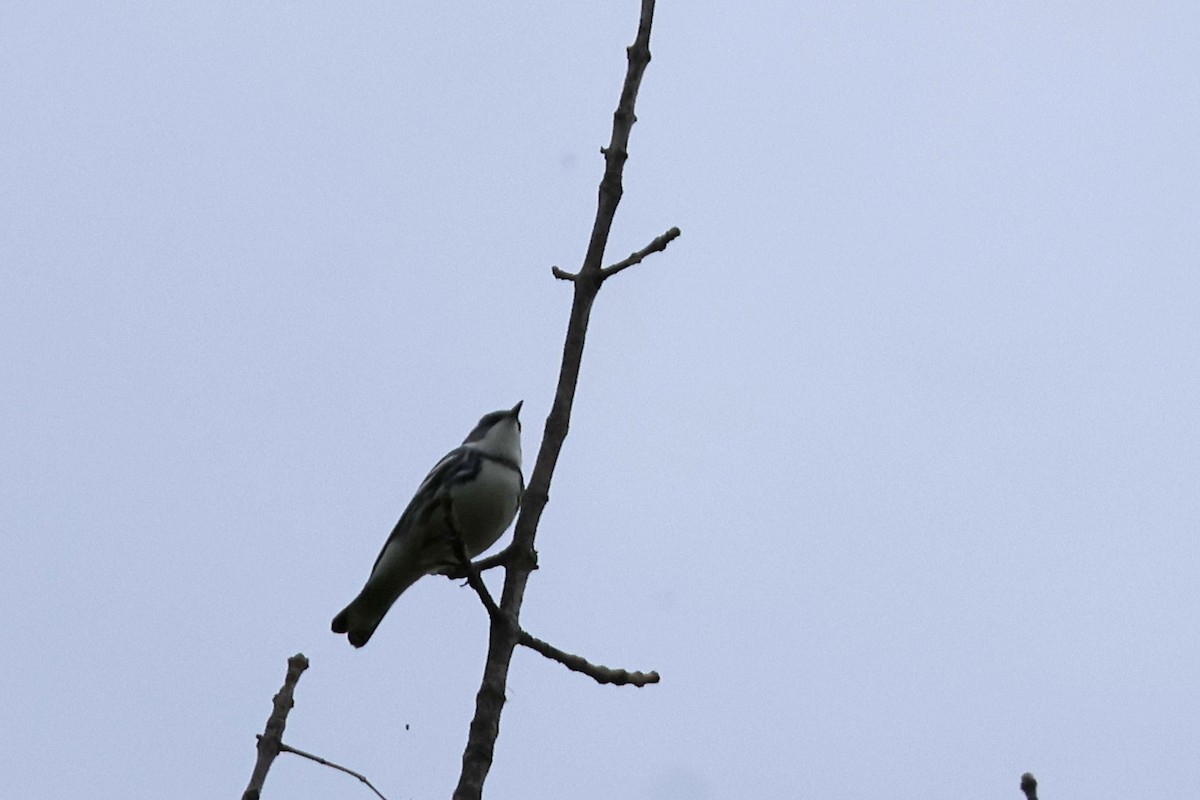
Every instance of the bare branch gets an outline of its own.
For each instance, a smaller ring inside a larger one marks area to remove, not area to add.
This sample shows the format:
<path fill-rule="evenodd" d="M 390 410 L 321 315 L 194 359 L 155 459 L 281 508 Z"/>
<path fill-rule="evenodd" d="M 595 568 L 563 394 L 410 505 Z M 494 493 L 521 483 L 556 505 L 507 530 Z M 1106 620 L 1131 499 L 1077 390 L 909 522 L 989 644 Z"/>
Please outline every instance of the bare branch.
<path fill-rule="evenodd" d="M 358 779 L 374 792 L 381 800 L 388 800 L 365 776 L 359 773 L 315 755 L 297 749 L 282 743 L 279 743 L 279 752 L 292 753 L 302 757 L 343 772 L 352 776 Z M 263 737 L 259 736 L 260 742 Z"/>
<path fill-rule="evenodd" d="M 567 435 L 591 310 L 603 281 L 602 264 L 615 213 L 623 191 L 622 177 L 631 129 L 634 123 L 636 100 L 642 77 L 651 57 L 649 46 L 655 0 L 642 0 L 638 31 L 633 44 L 627 49 L 627 70 L 614 118 L 610 143 L 604 150 L 605 170 L 599 186 L 597 213 L 580 273 L 573 276 L 561 270 L 551 270 L 556 278 L 573 281 L 574 293 L 555 396 L 515 530 L 512 548 L 516 554 L 533 554 L 537 528 L 548 499 L 553 473 Z M 520 640 L 519 615 L 528 578 L 535 563 L 530 558 L 508 565 L 500 605 L 505 617 L 491 617 L 488 654 L 464 753 L 460 778 L 453 796 L 456 800 L 479 800 L 493 759 L 513 651 Z"/>
<path fill-rule="evenodd" d="M 284 683 L 279 692 L 273 697 L 273 709 L 268 718 L 263 735 L 258 735 L 258 754 L 251 778 L 243 795 L 243 800 L 258 800 L 268 772 L 275 758 L 283 747 L 282 738 L 286 725 L 287 717 L 294 704 L 294 689 L 301 675 L 309 666 L 308 660 L 303 654 L 299 653 L 288 659 L 288 667 Z"/>
<path fill-rule="evenodd" d="M 553 276 L 558 279 L 566 281 L 575 281 L 578 277 L 575 273 L 571 273 L 563 270 L 556 266 L 552 266 L 551 269 Z"/>
<path fill-rule="evenodd" d="M 585 674 L 601 684 L 623 685 L 630 684 L 640 688 L 648 684 L 659 683 L 660 677 L 656 670 L 648 673 L 638 672 L 630 672 L 623 669 L 615 669 L 600 665 L 594 665 L 579 656 L 565 652 L 541 640 L 522 630 L 520 634 L 519 643 L 534 650 L 549 659 L 556 661 L 571 670 Z"/>
<path fill-rule="evenodd" d="M 606 279 L 629 267 L 639 263 L 652 253 L 663 251 L 670 242 L 681 235 L 679 227 L 673 227 L 669 230 L 655 239 L 643 249 L 632 254 L 622 261 L 601 270 L 602 279 Z"/>

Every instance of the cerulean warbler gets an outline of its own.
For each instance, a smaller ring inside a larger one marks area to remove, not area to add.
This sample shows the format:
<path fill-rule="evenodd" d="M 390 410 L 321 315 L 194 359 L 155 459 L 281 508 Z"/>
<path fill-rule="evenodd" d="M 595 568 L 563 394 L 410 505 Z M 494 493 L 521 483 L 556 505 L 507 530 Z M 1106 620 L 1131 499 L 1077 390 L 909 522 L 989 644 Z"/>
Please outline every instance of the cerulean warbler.
<path fill-rule="evenodd" d="M 459 566 L 449 536 L 459 534 L 471 559 L 491 547 L 511 524 L 518 510 L 524 487 L 521 465 L 519 412 L 523 403 L 519 402 L 511 409 L 486 414 L 461 444 L 438 462 L 421 484 L 384 545 L 360 594 L 331 621 L 334 633 L 347 633 L 349 642 L 357 648 L 366 644 L 396 599 L 423 575 L 455 569 Z M 452 513 L 453 526 L 447 521 L 447 512 Z"/>

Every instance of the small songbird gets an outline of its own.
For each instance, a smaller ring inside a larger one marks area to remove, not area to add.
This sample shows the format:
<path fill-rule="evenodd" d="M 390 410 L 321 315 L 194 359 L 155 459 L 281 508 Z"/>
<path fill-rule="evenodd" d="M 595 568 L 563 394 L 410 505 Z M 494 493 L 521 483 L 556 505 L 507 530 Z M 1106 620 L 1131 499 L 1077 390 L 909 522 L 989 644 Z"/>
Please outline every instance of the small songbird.
<path fill-rule="evenodd" d="M 448 505 L 457 534 L 461 535 L 467 553 L 472 559 L 493 545 L 511 524 L 517 512 L 524 489 L 521 461 L 519 412 L 523 402 L 518 402 L 513 408 L 485 414 L 460 446 L 441 459 L 425 478 L 386 541 L 360 594 L 332 620 L 332 632 L 348 634 L 348 641 L 356 648 L 366 644 L 396 599 L 422 576 L 457 568 L 460 564 L 451 545 L 452 528 L 446 516 Z"/>

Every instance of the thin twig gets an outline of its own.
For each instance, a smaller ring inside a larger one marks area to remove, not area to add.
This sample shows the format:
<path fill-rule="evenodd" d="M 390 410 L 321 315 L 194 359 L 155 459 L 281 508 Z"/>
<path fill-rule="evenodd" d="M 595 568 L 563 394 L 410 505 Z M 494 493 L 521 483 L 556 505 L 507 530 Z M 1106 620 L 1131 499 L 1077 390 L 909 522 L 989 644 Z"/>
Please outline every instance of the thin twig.
<path fill-rule="evenodd" d="M 632 254 L 627 258 L 615 264 L 605 268 L 601 272 L 602 278 L 606 279 L 629 267 L 639 263 L 652 253 L 663 251 L 670 242 L 681 235 L 679 227 L 673 227 L 669 230 L 655 239 L 643 249 Z"/>
<path fill-rule="evenodd" d="M 273 698 L 273 709 L 267 720 L 264 733 L 258 736 L 257 757 L 250 781 L 243 795 L 243 800 L 258 800 L 268 772 L 275 758 L 282 749 L 282 738 L 286 725 L 287 717 L 294 704 L 294 689 L 301 675 L 309 666 L 308 660 L 303 654 L 299 653 L 288 659 L 288 667 L 284 683 L 280 690 Z"/>
<path fill-rule="evenodd" d="M 519 643 L 534 650 L 549 659 L 556 661 L 571 670 L 585 674 L 601 684 L 624 685 L 629 684 L 640 688 L 648 684 L 659 683 L 660 677 L 656 671 L 645 673 L 638 671 L 632 672 L 622 669 L 611 668 L 601 665 L 594 665 L 579 656 L 565 652 L 523 630 L 520 633 Z"/>
<path fill-rule="evenodd" d="M 343 772 L 352 776 L 358 779 L 374 792 L 382 800 L 388 800 L 365 776 L 352 770 L 323 758 L 292 747 L 281 742 L 279 745 L 279 752 L 292 753 L 302 757 Z"/>
<path fill-rule="evenodd" d="M 485 558 L 470 562 L 474 569 L 481 573 L 494 568 L 504 566 L 510 566 L 517 558 L 517 553 L 510 546 L 493 555 Z M 462 580 L 468 578 L 468 573 L 466 569 L 457 566 L 444 569 L 440 573 L 453 580 Z M 536 569 L 536 559 L 534 569 Z"/>

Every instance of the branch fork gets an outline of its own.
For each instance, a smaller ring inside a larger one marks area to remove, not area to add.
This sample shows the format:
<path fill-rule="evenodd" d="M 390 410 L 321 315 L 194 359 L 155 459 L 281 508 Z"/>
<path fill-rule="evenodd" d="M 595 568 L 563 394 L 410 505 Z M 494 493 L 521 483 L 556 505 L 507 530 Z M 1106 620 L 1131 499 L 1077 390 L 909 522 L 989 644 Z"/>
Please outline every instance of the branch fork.
<path fill-rule="evenodd" d="M 601 282 L 629 267 L 638 264 L 651 254 L 665 250 L 668 244 L 681 235 L 679 227 L 673 227 L 653 240 L 645 247 L 621 261 L 600 270 L 599 275 Z M 580 274 L 565 271 L 556 266 L 552 266 L 551 270 L 554 277 L 561 280 L 573 282 L 579 279 Z"/>
<path fill-rule="evenodd" d="M 309 666 L 309 661 L 301 652 L 288 659 L 288 667 L 283 685 L 273 699 L 273 707 L 263 734 L 256 735 L 258 756 L 248 785 L 242 796 L 242 800 L 259 800 L 265 778 L 277 755 L 281 753 L 290 753 L 303 757 L 353 776 L 370 788 L 382 800 L 387 800 L 364 775 L 315 755 L 297 749 L 283 743 L 282 739 L 288 716 L 294 705 L 294 691 L 300 677 Z"/>
<path fill-rule="evenodd" d="M 492 624 L 505 628 L 516 637 L 516 643 L 529 648 L 549 659 L 556 661 L 571 670 L 587 675 L 600 684 L 644 686 L 659 682 L 661 676 L 655 671 L 648 672 L 630 671 L 592 664 L 582 657 L 562 650 L 530 634 L 521 627 L 516 619 L 497 605 L 481 576 L 479 566 L 471 561 L 453 511 L 452 502 L 448 496 L 443 501 L 443 511 L 448 530 L 448 539 L 468 583 L 475 591 L 490 616 Z"/>

